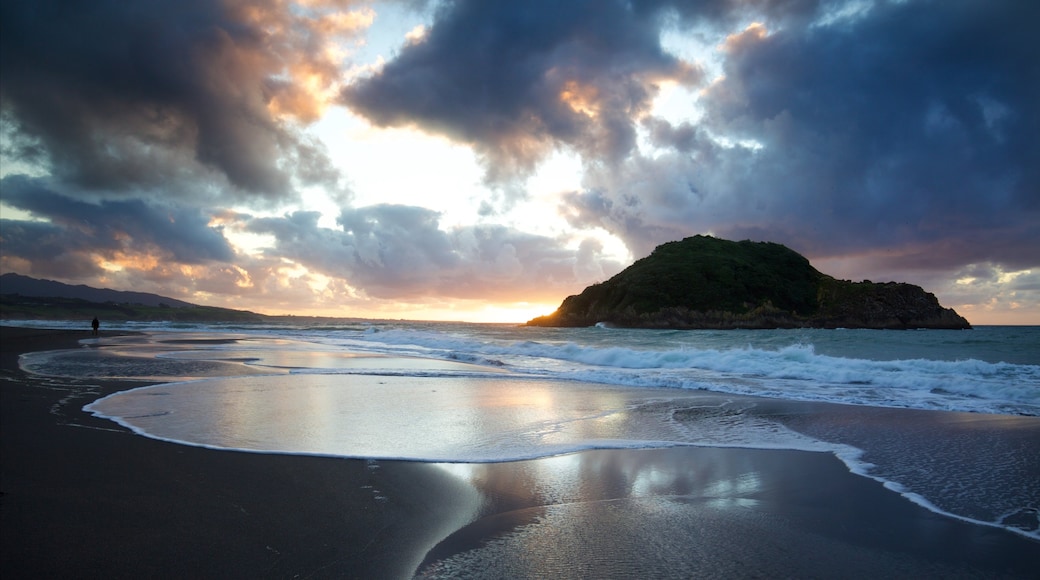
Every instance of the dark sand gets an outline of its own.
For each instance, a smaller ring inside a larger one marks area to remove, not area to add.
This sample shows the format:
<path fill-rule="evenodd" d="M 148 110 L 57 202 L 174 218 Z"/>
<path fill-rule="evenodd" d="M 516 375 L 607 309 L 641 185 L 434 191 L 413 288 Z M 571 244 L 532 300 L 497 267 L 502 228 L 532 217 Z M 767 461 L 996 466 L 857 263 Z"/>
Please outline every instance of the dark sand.
<path fill-rule="evenodd" d="M 112 422 L 92 417 L 81 406 L 109 393 L 141 385 L 127 382 L 48 380 L 25 376 L 17 367 L 17 354 L 22 351 L 73 348 L 90 333 L 3 329 L 0 393 L 0 546 L 0 578 L 89 577 L 102 578 L 189 577 L 313 577 L 408 578 L 428 548 L 452 530 L 443 528 L 471 490 L 441 470 L 420 463 L 373 464 L 365 461 L 312 457 L 265 455 L 203 449 L 162 442 L 135 435 Z"/>
<path fill-rule="evenodd" d="M 256 454 L 195 448 L 145 438 L 82 411 L 83 405 L 110 393 L 143 384 L 123 381 L 66 380 L 28 376 L 17 368 L 18 352 L 76 347 L 90 332 L 1 329 L 0 338 L 0 573 L 3 578 L 78 577 L 409 578 L 417 569 L 427 577 L 525 578 L 698 577 L 1036 577 L 1040 564 L 1040 543 L 997 528 L 970 524 L 929 512 L 866 478 L 853 475 L 832 455 L 806 452 L 695 448 L 586 452 L 558 458 L 464 467 L 468 480 L 437 466 L 417 463 Z"/>

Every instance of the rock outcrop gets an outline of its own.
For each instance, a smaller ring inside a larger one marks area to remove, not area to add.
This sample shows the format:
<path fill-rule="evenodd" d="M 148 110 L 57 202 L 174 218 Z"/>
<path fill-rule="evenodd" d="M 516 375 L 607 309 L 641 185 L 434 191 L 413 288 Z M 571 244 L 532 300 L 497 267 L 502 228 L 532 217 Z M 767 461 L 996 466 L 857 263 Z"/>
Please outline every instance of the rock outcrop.
<path fill-rule="evenodd" d="M 968 329 L 971 324 L 952 309 L 942 307 L 934 295 L 915 285 L 891 282 L 883 283 L 843 281 L 819 272 L 801 255 L 780 244 L 748 241 L 734 242 L 707 236 L 697 236 L 665 244 L 606 282 L 590 286 L 580 294 L 567 297 L 555 313 L 528 321 L 529 326 L 581 327 L 603 323 L 621 327 L 693 329 L 782 328 Z"/>

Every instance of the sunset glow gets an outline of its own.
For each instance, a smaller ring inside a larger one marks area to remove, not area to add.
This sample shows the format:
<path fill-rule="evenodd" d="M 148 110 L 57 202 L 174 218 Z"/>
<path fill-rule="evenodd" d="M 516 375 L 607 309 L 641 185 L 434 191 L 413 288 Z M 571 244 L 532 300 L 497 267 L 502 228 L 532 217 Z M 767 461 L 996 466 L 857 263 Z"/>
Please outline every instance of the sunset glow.
<path fill-rule="evenodd" d="M 917 283 L 976 324 L 1040 324 L 1040 179 L 1035 171 L 1038 79 L 1033 32 L 1013 2 L 969 10 L 958 3 L 907 2 L 659 4 L 602 3 L 593 14 L 580 2 L 524 3 L 279 0 L 247 2 L 215 1 L 143 7 L 117 3 L 50 11 L 61 23 L 44 22 L 24 3 L 8 3 L 0 16 L 0 155 L 0 270 L 76 284 L 151 292 L 190 302 L 275 314 L 513 322 L 552 312 L 564 298 L 615 274 L 662 243 L 700 234 L 783 243 L 809 258 L 819 270 L 840 278 Z"/>

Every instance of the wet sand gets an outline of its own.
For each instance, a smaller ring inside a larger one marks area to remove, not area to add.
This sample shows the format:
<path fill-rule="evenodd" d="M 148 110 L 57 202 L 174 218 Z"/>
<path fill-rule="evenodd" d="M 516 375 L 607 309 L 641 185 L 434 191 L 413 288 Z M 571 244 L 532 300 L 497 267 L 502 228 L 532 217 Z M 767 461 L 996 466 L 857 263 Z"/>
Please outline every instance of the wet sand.
<path fill-rule="evenodd" d="M 311 577 L 408 578 L 432 544 L 450 532 L 458 506 L 471 502 L 474 492 L 444 471 L 419 463 L 380 463 L 330 458 L 253 454 L 196 448 L 147 439 L 82 411 L 82 406 L 109 393 L 143 385 L 131 382 L 48 380 L 26 375 L 16 368 L 19 351 L 74 348 L 89 332 L 2 329 L 0 400 L 0 576 L 6 578 L 167 577 L 278 578 Z"/>
<path fill-rule="evenodd" d="M 876 481 L 850 474 L 842 463 L 829 454 L 788 451 L 696 448 L 593 451 L 530 461 L 455 466 L 231 452 L 184 446 L 135 435 L 112 422 L 90 416 L 81 407 L 102 396 L 144 384 L 122 381 L 50 379 L 27 375 L 16 367 L 19 352 L 80 347 L 77 342 L 91 333 L 1 328 L 0 341 L 0 573 L 4 578 L 77 577 L 407 578 L 417 571 L 424 577 L 530 578 L 653 577 L 1033 577 L 1040 552 L 1040 543 L 1011 533 L 934 514 L 881 487 Z"/>

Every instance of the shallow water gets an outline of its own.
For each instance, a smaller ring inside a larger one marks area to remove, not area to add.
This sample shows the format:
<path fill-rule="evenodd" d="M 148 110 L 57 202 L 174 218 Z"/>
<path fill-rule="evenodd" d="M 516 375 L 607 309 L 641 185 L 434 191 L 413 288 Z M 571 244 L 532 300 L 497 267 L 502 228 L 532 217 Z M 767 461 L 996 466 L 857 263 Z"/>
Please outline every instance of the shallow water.
<path fill-rule="evenodd" d="M 980 343 L 993 354 L 997 337 L 1031 340 L 1031 332 L 873 332 L 873 351 L 922 355 L 945 344 L 958 357 L 905 359 L 838 357 L 857 340 L 834 333 L 804 345 L 804 334 L 778 332 L 689 335 L 667 332 L 539 329 L 537 334 L 506 326 L 397 324 L 326 331 L 287 329 L 246 333 L 164 333 L 87 342 L 98 348 L 30 354 L 21 361 L 28 371 L 74 376 L 163 377 L 200 378 L 119 393 L 89 405 L 86 410 L 118 421 L 143 435 L 190 444 L 251 451 L 471 463 L 553 456 L 586 449 L 690 446 L 792 449 L 833 453 L 853 472 L 883 481 L 890 489 L 933 511 L 1008 529 L 1039 539 L 1040 418 L 1023 414 L 1034 410 L 1037 365 L 962 358 Z M 1008 357 L 1023 355 L 1016 341 Z M 817 354 L 817 342 L 833 354 Z"/>

